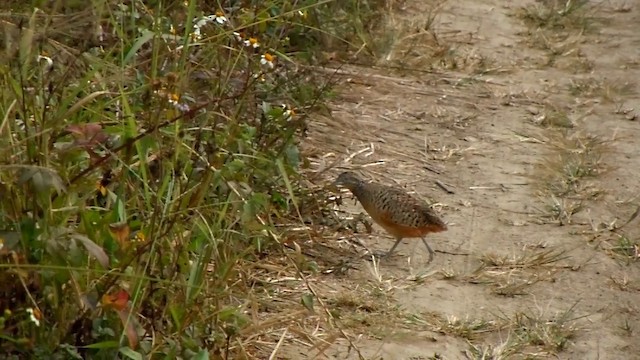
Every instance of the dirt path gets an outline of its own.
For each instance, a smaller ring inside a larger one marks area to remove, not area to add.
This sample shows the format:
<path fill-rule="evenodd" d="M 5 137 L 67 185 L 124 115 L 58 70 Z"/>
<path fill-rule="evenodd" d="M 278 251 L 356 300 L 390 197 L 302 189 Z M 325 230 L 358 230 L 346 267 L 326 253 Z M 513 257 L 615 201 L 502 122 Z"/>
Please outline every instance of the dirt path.
<path fill-rule="evenodd" d="M 375 266 L 364 259 L 345 274 L 321 278 L 336 294 L 328 303 L 343 310 L 340 321 L 366 359 L 502 359 L 506 358 L 639 359 L 640 303 L 640 265 L 638 254 L 640 219 L 621 227 L 638 207 L 640 163 L 640 99 L 636 79 L 640 79 L 640 1 L 607 2 L 578 9 L 559 8 L 560 20 L 536 16 L 547 3 L 461 0 L 430 9 L 425 1 L 406 1 L 394 11 L 392 22 L 399 34 L 394 48 L 387 52 L 385 66 L 397 65 L 401 70 L 342 67 L 345 81 L 341 97 L 334 103 L 332 118 L 311 124 L 309 143 L 318 150 L 314 165 L 318 171 L 334 160 L 340 164 L 326 175 L 333 177 L 345 169 L 354 169 L 371 179 L 408 188 L 435 205 L 449 225 L 449 231 L 429 237 L 433 249 L 470 255 L 437 254 L 434 262 L 426 266 L 427 254 L 420 241 L 409 239 L 400 244 L 398 255 Z M 387 250 L 393 241 L 376 225 L 372 234 L 340 232 L 339 246 L 364 253 L 363 248 L 352 245 L 355 238 L 376 250 Z M 344 341 L 325 353 L 335 358 L 358 358 Z M 347 198 L 342 208 L 357 215 L 362 209 Z M 449 194 L 435 184 L 438 179 L 454 192 Z M 435 18 L 428 31 L 415 32 Z"/>

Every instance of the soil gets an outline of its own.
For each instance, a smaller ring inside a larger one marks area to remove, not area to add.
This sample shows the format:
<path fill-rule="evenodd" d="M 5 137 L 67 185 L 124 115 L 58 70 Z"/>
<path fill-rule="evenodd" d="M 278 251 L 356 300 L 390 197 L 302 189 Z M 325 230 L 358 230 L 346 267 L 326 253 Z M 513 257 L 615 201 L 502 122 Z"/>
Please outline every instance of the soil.
<path fill-rule="evenodd" d="M 315 156 L 311 166 L 329 182 L 343 170 L 354 170 L 371 180 L 405 188 L 431 204 L 448 224 L 448 231 L 426 237 L 437 256 L 427 264 L 428 253 L 419 239 L 406 239 L 398 246 L 396 255 L 375 265 L 367 258 L 355 260 L 354 269 L 316 279 L 336 293 L 331 305 L 345 307 L 337 323 L 352 340 L 353 347 L 343 338 L 324 349 L 287 350 L 287 357 L 357 359 L 481 359 L 544 358 L 575 359 L 640 359 L 640 260 L 638 252 L 640 219 L 629 220 L 638 206 L 640 163 L 640 89 L 636 82 L 640 77 L 640 1 L 601 2 L 588 4 L 589 31 L 565 25 L 545 30 L 526 24 L 522 10 L 551 2 L 454 0 L 436 6 L 430 1 L 399 1 L 389 15 L 389 32 L 396 35 L 377 66 L 341 65 L 337 71 L 341 81 L 340 94 L 331 106 L 331 116 L 312 121 L 306 146 Z M 372 233 L 341 231 L 330 241 L 357 254 L 366 254 L 366 249 L 387 251 L 394 240 L 374 223 Z M 589 175 L 566 181 L 572 189 L 563 193 L 549 188 L 572 164 L 570 154 L 598 153 Z M 345 192 L 343 205 L 338 208 L 349 216 L 364 212 Z M 346 306 L 345 294 L 353 293 L 352 308 Z"/>

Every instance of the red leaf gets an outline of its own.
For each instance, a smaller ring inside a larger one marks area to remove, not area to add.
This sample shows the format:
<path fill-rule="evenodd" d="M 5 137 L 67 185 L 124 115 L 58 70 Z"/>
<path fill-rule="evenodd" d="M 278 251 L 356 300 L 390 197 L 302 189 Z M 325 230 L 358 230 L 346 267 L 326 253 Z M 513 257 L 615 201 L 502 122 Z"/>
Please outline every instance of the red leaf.
<path fill-rule="evenodd" d="M 125 329 L 125 334 L 127 338 L 131 349 L 135 349 L 139 344 L 137 332 L 135 327 L 136 323 L 135 318 L 129 318 L 129 313 L 128 308 L 117 312 Z"/>
<path fill-rule="evenodd" d="M 119 244 L 121 248 L 125 248 L 129 246 L 130 229 L 129 225 L 125 222 L 115 223 L 109 225 L 109 229 L 112 234 L 116 240 Z"/>
<path fill-rule="evenodd" d="M 104 294 L 101 301 L 103 308 L 110 309 L 108 308 L 114 309 L 117 311 L 121 311 L 127 308 L 129 299 L 129 294 L 124 290 L 120 290 L 114 294 Z"/>
<path fill-rule="evenodd" d="M 86 124 L 76 124 L 70 125 L 66 127 L 66 131 L 70 132 L 73 136 L 75 138 L 74 145 L 81 147 L 89 148 L 104 143 L 109 139 L 109 135 L 104 132 L 100 124 L 92 123 Z"/>

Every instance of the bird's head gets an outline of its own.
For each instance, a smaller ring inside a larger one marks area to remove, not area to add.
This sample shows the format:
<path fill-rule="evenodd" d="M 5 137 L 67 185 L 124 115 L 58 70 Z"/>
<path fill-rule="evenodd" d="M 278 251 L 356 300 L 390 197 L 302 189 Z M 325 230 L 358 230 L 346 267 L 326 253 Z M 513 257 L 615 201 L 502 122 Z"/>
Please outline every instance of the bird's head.
<path fill-rule="evenodd" d="M 362 183 L 363 181 L 359 176 L 352 172 L 342 172 L 333 183 L 334 186 L 341 186 L 346 188 L 352 190 Z"/>

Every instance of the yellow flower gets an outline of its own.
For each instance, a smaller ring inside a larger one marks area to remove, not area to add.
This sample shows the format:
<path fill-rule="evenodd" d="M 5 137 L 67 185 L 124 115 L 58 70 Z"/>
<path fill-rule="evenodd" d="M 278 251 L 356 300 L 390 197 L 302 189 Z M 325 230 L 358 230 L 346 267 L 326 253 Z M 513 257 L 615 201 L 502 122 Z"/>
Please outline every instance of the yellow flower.
<path fill-rule="evenodd" d="M 142 231 L 137 231 L 134 237 L 134 241 L 140 242 L 144 242 L 146 241 L 146 237 Z"/>
<path fill-rule="evenodd" d="M 108 191 L 106 187 L 102 184 L 102 181 L 98 181 L 97 185 L 97 189 L 99 193 L 100 193 L 102 197 L 105 197 L 107 195 Z"/>

